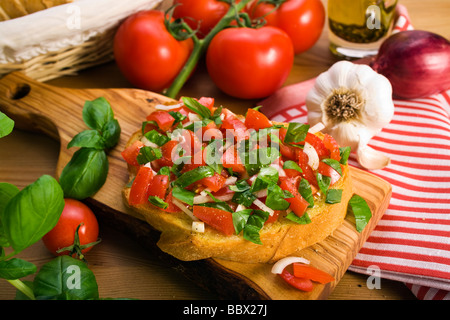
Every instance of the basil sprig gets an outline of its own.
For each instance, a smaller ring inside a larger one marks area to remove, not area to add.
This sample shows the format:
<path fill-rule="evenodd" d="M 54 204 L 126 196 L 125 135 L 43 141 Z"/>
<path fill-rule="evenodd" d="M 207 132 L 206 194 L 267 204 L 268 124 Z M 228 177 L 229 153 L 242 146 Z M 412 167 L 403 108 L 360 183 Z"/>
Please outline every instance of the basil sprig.
<path fill-rule="evenodd" d="M 372 216 L 371 210 L 366 201 L 360 196 L 356 194 L 354 194 L 350 200 L 349 202 L 348 211 L 350 211 L 354 215 L 356 222 L 356 228 L 359 233 L 363 230 L 370 220 Z"/>
<path fill-rule="evenodd" d="M 109 167 L 106 150 L 115 146 L 118 142 L 120 137 L 121 129 L 118 122 L 114 117 L 113 111 L 110 105 L 105 98 L 101 97 L 91 101 L 86 101 L 82 113 L 82 117 L 85 123 L 91 130 L 86 130 L 79 133 L 69 142 L 68 148 L 75 147 L 81 147 L 74 154 L 70 161 L 64 168 L 59 179 L 60 184 L 66 197 L 77 199 L 81 200 L 94 195 L 105 183 Z"/>

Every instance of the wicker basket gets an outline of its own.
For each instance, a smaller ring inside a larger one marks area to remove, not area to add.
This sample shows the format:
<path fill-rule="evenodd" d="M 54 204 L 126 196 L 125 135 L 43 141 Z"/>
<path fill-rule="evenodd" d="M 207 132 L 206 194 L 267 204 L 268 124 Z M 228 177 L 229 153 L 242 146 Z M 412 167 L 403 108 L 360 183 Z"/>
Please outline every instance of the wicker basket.
<path fill-rule="evenodd" d="M 79 0 L 70 4 L 66 4 L 51 8 L 22 17 L 7 21 L 0 22 L 0 77 L 14 71 L 20 71 L 30 77 L 39 81 L 45 81 L 66 75 L 74 75 L 80 70 L 114 60 L 113 59 L 113 37 L 121 21 L 131 14 L 141 10 L 146 10 L 163 6 L 162 0 L 128 1 L 119 0 L 123 3 L 128 2 L 128 7 L 123 10 L 106 15 L 108 19 L 107 23 L 103 20 L 85 25 L 78 30 L 67 30 L 67 32 L 56 32 L 59 39 L 55 39 L 55 31 L 46 38 L 45 30 L 38 38 L 39 43 L 24 43 L 15 46 L 8 45 L 8 38 L 2 42 L 2 37 L 10 36 L 10 25 L 5 26 L 14 20 L 15 28 L 23 22 L 23 26 L 42 21 L 50 16 L 60 15 L 69 11 L 65 6 L 78 6 L 79 13 L 89 10 L 99 10 L 92 5 L 93 2 L 106 0 Z M 9 43 L 14 43 L 14 35 Z M 109 0 L 109 3 L 119 1 L 117 0 Z"/>

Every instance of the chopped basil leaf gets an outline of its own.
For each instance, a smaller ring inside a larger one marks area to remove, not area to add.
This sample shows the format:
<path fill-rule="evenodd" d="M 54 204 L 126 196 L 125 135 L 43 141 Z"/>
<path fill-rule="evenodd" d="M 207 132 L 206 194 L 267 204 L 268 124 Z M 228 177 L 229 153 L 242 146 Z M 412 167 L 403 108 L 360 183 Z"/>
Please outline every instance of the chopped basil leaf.
<path fill-rule="evenodd" d="M 165 209 L 168 207 L 168 204 L 163 200 L 157 196 L 149 196 L 148 201 L 152 204 L 160 208 Z"/>
<path fill-rule="evenodd" d="M 311 220 L 307 212 L 306 212 L 300 217 L 298 217 L 295 213 L 291 211 L 286 217 L 288 219 L 299 224 L 307 224 L 311 223 Z"/>
<path fill-rule="evenodd" d="M 166 175 L 170 177 L 171 170 L 170 169 L 168 166 L 165 166 L 161 168 L 160 169 L 157 173 L 159 175 Z"/>
<path fill-rule="evenodd" d="M 187 108 L 201 116 L 204 119 L 210 119 L 211 117 L 211 112 L 208 108 L 204 106 L 199 102 L 196 99 L 188 97 L 182 97 L 182 100 L 184 104 Z"/>
<path fill-rule="evenodd" d="M 318 185 L 323 194 L 327 194 L 326 193 L 331 183 L 331 178 L 327 176 L 317 173 L 316 176 Z"/>
<path fill-rule="evenodd" d="M 214 202 L 218 207 L 219 208 L 226 211 L 233 212 L 235 211 L 225 202 L 218 199 L 208 191 L 205 192 L 212 198 Z"/>
<path fill-rule="evenodd" d="M 257 197 L 249 190 L 246 190 L 242 192 L 235 192 L 233 196 L 232 200 L 234 203 L 241 204 L 246 207 L 252 206 L 251 205 Z"/>
<path fill-rule="evenodd" d="M 281 188 L 277 185 L 276 184 L 272 184 L 268 186 L 267 190 L 268 190 L 265 204 L 270 208 L 274 210 L 284 210 L 288 209 L 290 204 L 289 202 L 285 200 L 285 194 Z M 292 197 L 292 194 L 289 193 L 288 197 Z"/>
<path fill-rule="evenodd" d="M 177 180 L 175 181 L 175 185 L 179 186 L 180 188 L 184 188 L 199 180 L 200 180 L 206 177 L 210 177 L 214 175 L 214 170 L 208 166 L 200 166 L 190 171 L 188 171 L 179 176 Z"/>
<path fill-rule="evenodd" d="M 177 123 L 182 121 L 186 119 L 186 116 L 177 111 L 168 111 L 168 113 L 175 119 L 174 126 Z"/>
<path fill-rule="evenodd" d="M 331 167 L 336 171 L 342 176 L 342 169 L 340 164 L 339 161 L 333 159 L 327 158 L 325 159 L 323 159 L 322 162 L 323 162 Z"/>
<path fill-rule="evenodd" d="M 255 149 L 248 152 L 244 154 L 240 154 L 241 160 L 244 165 L 246 169 L 248 174 L 251 176 L 259 172 L 261 167 L 269 165 L 275 161 L 279 156 L 279 150 L 274 147 L 262 147 L 264 148 Z M 241 158 L 244 157 L 244 159 Z"/>
<path fill-rule="evenodd" d="M 340 152 L 340 158 L 341 156 L 340 162 L 341 164 L 346 165 L 351 152 L 351 147 L 347 146 L 348 147 L 341 147 L 339 148 Z"/>
<path fill-rule="evenodd" d="M 356 228 L 358 232 L 361 232 L 365 227 L 371 219 L 372 215 L 370 208 L 365 200 L 360 196 L 355 194 L 356 195 L 353 195 L 349 202 L 349 205 L 348 209 L 354 214 L 356 221 Z"/>
<path fill-rule="evenodd" d="M 306 124 L 291 122 L 288 127 L 284 141 L 286 143 L 296 143 L 304 141 L 305 139 L 310 126 Z"/>
<path fill-rule="evenodd" d="M 278 170 L 272 167 L 262 167 L 259 172 L 257 177 L 253 183 L 251 187 L 251 191 L 254 192 L 264 189 L 265 189 L 271 184 L 276 184 L 278 181 L 279 175 Z"/>
<path fill-rule="evenodd" d="M 297 163 L 291 160 L 286 160 L 283 165 L 283 169 L 290 169 L 295 170 L 301 173 L 302 173 L 302 170 Z"/>
<path fill-rule="evenodd" d="M 223 170 L 222 159 L 222 153 L 220 149 L 223 145 L 223 141 L 221 140 L 215 140 L 213 141 L 205 147 L 205 151 L 206 149 L 205 163 L 213 169 L 216 173 L 221 174 L 222 170 Z"/>
<path fill-rule="evenodd" d="M 144 121 L 142 122 L 142 126 L 141 130 L 143 135 L 145 132 L 145 131 L 147 124 L 150 124 L 156 127 L 158 127 L 157 123 L 155 121 L 151 120 L 152 121 Z"/>
<path fill-rule="evenodd" d="M 139 153 L 137 157 L 137 162 L 140 164 L 145 164 L 154 160 L 159 159 L 163 156 L 162 155 L 161 150 L 157 148 L 153 148 L 148 146 L 143 146 L 139 151 Z"/>
<path fill-rule="evenodd" d="M 143 135 L 151 142 L 161 147 L 169 141 L 170 141 L 170 138 L 165 135 L 162 134 L 155 130 L 152 130 L 148 132 Z"/>
<path fill-rule="evenodd" d="M 203 119 L 200 121 L 195 121 L 189 125 L 184 127 L 184 129 L 191 130 L 189 131 L 195 132 L 203 127 L 207 126 L 212 120 L 210 119 Z"/>
<path fill-rule="evenodd" d="M 221 106 L 215 110 L 213 114 L 212 118 L 216 125 L 218 125 L 222 124 L 222 119 L 220 118 L 222 111 L 223 107 Z"/>
<path fill-rule="evenodd" d="M 233 213 L 232 215 L 233 223 L 235 230 L 236 234 L 239 234 L 244 228 L 253 210 L 254 209 L 244 209 Z"/>
<path fill-rule="evenodd" d="M 269 218 L 269 213 L 261 210 L 254 210 L 253 214 L 250 215 L 245 226 L 243 230 L 243 238 L 256 244 L 262 244 L 259 233 L 265 222 Z"/>
<path fill-rule="evenodd" d="M 311 187 L 309 181 L 304 178 L 303 177 L 300 181 L 298 190 L 301 195 L 309 204 L 308 208 L 312 208 L 314 205 L 314 198 L 313 196 Z"/>
<path fill-rule="evenodd" d="M 236 192 L 243 192 L 250 189 L 251 187 L 247 182 L 246 180 L 239 180 L 237 181 L 236 181 L 235 185 L 229 185 L 229 189 Z"/>
<path fill-rule="evenodd" d="M 195 194 L 193 192 L 183 189 L 179 187 L 175 186 L 172 190 L 172 196 L 177 199 L 192 206 Z"/>
<path fill-rule="evenodd" d="M 341 202 L 342 194 L 342 189 L 330 189 L 327 191 L 325 203 L 332 204 L 339 203 Z"/>

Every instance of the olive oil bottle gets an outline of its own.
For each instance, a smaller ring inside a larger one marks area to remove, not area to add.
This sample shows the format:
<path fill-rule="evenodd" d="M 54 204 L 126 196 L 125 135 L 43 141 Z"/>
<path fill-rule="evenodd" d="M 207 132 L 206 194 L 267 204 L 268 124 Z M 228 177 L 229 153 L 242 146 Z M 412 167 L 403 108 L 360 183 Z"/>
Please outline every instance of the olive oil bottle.
<path fill-rule="evenodd" d="M 392 29 L 394 12 L 398 0 L 328 0 L 328 21 L 330 45 L 330 49 L 333 54 L 339 57 L 350 59 L 363 57 L 376 54 L 381 43 L 390 33 Z"/>

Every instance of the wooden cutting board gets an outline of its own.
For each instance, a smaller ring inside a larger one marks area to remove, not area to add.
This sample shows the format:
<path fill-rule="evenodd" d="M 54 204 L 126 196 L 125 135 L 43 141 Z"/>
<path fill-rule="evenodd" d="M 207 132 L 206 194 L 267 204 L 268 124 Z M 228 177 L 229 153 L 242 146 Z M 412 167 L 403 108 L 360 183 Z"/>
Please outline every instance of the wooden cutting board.
<path fill-rule="evenodd" d="M 43 133 L 59 141 L 61 145 L 55 176 L 59 177 L 62 170 L 77 148 L 67 149 L 67 145 L 73 136 L 87 128 L 82 119 L 82 110 L 85 101 L 103 97 L 109 101 L 122 129 L 121 137 L 118 144 L 108 155 L 110 167 L 106 183 L 96 195 L 86 201 L 94 209 L 100 220 L 132 236 L 172 267 L 178 270 L 201 286 L 214 292 L 222 298 L 241 299 L 267 299 L 280 300 L 303 299 L 326 299 L 345 272 L 358 251 L 378 222 L 388 206 L 392 190 L 390 184 L 374 175 L 355 168 L 351 168 L 355 191 L 366 200 L 372 211 L 373 217 L 362 233 L 356 232 L 354 217 L 348 214 L 346 220 L 333 234 L 323 241 L 301 251 L 299 255 L 311 261 L 311 265 L 315 266 L 333 275 L 337 281 L 324 285 L 316 284 L 313 292 L 301 292 L 290 287 L 277 276 L 270 272 L 272 265 L 266 264 L 246 264 L 214 259 L 186 262 L 180 261 L 160 251 L 155 245 L 160 234 L 153 229 L 136 214 L 125 206 L 122 201 L 121 190 L 128 180 L 127 166 L 120 154 L 131 134 L 140 128 L 143 120 L 152 111 L 155 104 L 171 100 L 165 96 L 137 89 L 77 89 L 53 87 L 33 80 L 20 73 L 11 73 L 0 80 L 0 110 L 16 121 L 16 128 Z"/>

